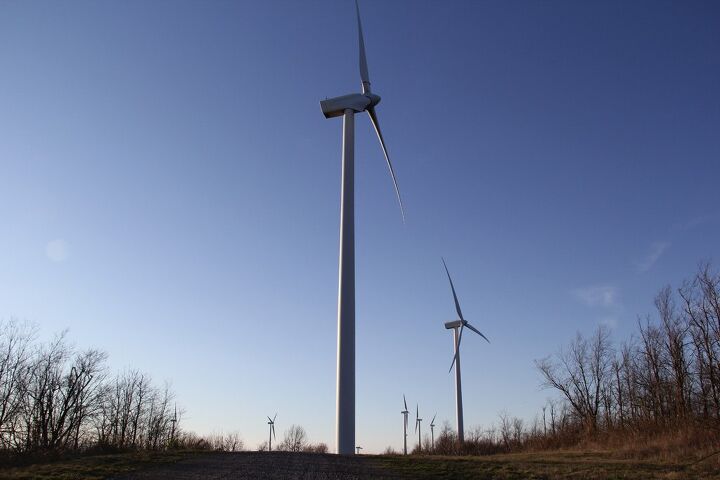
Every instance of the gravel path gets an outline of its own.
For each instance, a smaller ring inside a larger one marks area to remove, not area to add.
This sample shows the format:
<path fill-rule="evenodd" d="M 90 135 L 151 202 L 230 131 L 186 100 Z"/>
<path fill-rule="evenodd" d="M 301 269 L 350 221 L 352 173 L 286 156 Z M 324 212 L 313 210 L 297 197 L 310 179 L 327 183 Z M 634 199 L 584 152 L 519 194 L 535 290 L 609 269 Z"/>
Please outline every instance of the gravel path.
<path fill-rule="evenodd" d="M 371 457 L 355 456 L 344 457 L 333 455 L 273 452 L 243 452 L 241 453 L 217 453 L 193 457 L 173 464 L 151 467 L 150 469 L 112 478 L 116 480 L 198 480 L 203 479 L 212 480 L 219 479 L 228 480 L 281 479 L 304 480 L 336 480 L 405 479 L 410 477 L 383 472 L 378 462 Z"/>

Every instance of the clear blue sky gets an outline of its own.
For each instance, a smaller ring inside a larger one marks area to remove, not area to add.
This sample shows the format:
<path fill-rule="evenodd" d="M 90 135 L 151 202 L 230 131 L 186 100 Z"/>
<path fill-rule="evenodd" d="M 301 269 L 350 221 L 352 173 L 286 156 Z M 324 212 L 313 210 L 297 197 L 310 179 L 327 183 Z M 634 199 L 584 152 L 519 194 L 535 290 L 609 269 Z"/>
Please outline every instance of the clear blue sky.
<path fill-rule="evenodd" d="M 201 433 L 238 430 L 252 449 L 266 437 L 265 415 L 277 413 L 279 433 L 293 423 L 305 425 L 311 440 L 334 444 L 336 317 L 341 121 L 323 119 L 318 100 L 359 90 L 354 6 L 350 0 L 267 2 L 37 2 L 0 2 L 0 317 L 36 321 L 44 338 L 67 327 L 78 346 L 106 349 L 113 369 L 136 367 L 172 384 L 186 413 L 185 427 Z M 720 95 L 720 5 L 716 2 L 450 2 L 361 0 L 372 88 L 383 97 L 378 112 L 406 206 L 407 223 L 403 225 L 379 146 L 365 116 L 357 119 L 357 440 L 368 452 L 401 446 L 401 394 L 426 417 L 454 421 L 451 335 L 441 324 L 454 318 L 453 302 L 439 256 L 447 258 L 466 317 L 492 340 L 491 346 L 470 333 L 462 342 L 466 425 L 490 425 L 502 409 L 530 420 L 551 393 L 542 390 L 532 361 L 553 352 L 579 331 L 588 333 L 604 322 L 622 339 L 634 330 L 637 316 L 652 312 L 652 299 L 658 288 L 691 276 L 699 260 L 719 257 Z"/>

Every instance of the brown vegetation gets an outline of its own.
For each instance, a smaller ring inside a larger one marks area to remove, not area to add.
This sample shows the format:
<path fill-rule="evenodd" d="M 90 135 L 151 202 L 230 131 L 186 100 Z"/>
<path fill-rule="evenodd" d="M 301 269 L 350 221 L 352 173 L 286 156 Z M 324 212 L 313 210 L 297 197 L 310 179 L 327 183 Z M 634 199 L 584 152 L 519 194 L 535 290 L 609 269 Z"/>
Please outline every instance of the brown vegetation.
<path fill-rule="evenodd" d="M 173 405 L 173 395 L 167 385 L 161 388 L 154 386 L 147 375 L 135 370 L 112 376 L 107 374 L 105 353 L 95 349 L 78 351 L 68 344 L 64 333 L 45 344 L 36 342 L 35 328 L 16 321 L 0 322 L 0 451 L 6 456 L 20 454 L 49 454 L 92 449 L 163 448 L 179 440 L 179 419 Z"/>
<path fill-rule="evenodd" d="M 465 443 L 459 446 L 456 434 L 447 423 L 435 439 L 434 450 L 426 438 L 422 452 L 440 455 L 475 455 L 565 449 L 605 451 L 615 458 L 646 458 L 720 464 L 720 276 L 703 264 L 695 277 L 675 291 L 665 286 L 654 299 L 658 317 L 654 321 L 649 317 L 638 322 L 638 334 L 619 345 L 613 345 L 607 327 L 600 326 L 589 339 L 579 334 L 557 353 L 536 362 L 545 386 L 559 393 L 561 399 L 549 401 L 532 424 L 501 412 L 498 425 L 484 430 L 478 427 L 465 433 Z"/>
<path fill-rule="evenodd" d="M 554 356 L 538 361 L 537 365 L 547 386 L 561 393 L 564 401 L 560 406 L 560 416 L 554 416 L 549 427 L 532 442 L 538 447 L 580 444 L 610 446 L 621 451 L 695 453 L 711 453 L 720 449 L 720 276 L 707 265 L 702 265 L 692 281 L 686 282 L 677 291 L 665 286 L 654 299 L 658 317 L 654 322 L 648 317 L 638 323 L 638 335 L 617 346 L 613 345 L 606 328 L 600 327 L 589 340 L 578 335 L 569 346 Z"/>

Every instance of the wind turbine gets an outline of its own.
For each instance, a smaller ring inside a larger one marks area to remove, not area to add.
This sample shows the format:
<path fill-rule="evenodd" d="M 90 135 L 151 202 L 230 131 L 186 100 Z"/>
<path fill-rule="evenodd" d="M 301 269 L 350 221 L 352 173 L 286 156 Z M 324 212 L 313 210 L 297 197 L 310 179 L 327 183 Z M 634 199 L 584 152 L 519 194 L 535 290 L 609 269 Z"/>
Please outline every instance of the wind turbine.
<path fill-rule="evenodd" d="M 400 413 L 402 414 L 404 418 L 403 422 L 404 440 L 404 455 L 407 455 L 407 435 L 408 419 L 408 415 L 409 413 L 405 397 L 405 395 L 403 395 L 404 405 L 404 410 Z"/>
<path fill-rule="evenodd" d="M 404 221 L 404 211 L 395 175 L 377 118 L 375 107 L 380 101 L 380 96 L 371 92 L 359 8 L 356 1 L 359 47 L 359 62 L 362 93 L 354 93 L 324 100 L 320 102 L 322 112 L 326 118 L 343 116 L 343 138 L 341 196 L 339 274 L 338 311 L 336 430 L 337 453 L 349 455 L 355 453 L 355 264 L 354 226 L 354 117 L 356 113 L 367 112 L 377 135 L 391 176 Z"/>
<path fill-rule="evenodd" d="M 174 442 L 175 436 L 175 429 L 177 422 L 177 406 L 175 402 L 174 411 L 174 415 L 172 419 L 170 420 L 172 424 L 171 437 L 171 442 Z"/>
<path fill-rule="evenodd" d="M 431 432 L 431 447 L 434 452 L 434 428 L 435 426 L 434 421 L 436 417 L 436 414 L 435 414 L 432 419 L 430 424 Z"/>
<path fill-rule="evenodd" d="M 462 398 L 461 383 L 460 356 L 460 343 L 465 326 L 479 335 L 489 343 L 488 338 L 464 319 L 449 271 L 443 258 L 442 260 L 449 280 L 459 320 L 444 323 L 446 329 L 453 329 L 454 347 L 455 352 L 453 358 L 449 371 L 455 366 L 456 404 L 458 440 L 460 443 L 464 443 Z"/>
<path fill-rule="evenodd" d="M 277 412 L 274 417 L 271 419 L 268 415 L 268 422 L 267 422 L 269 426 L 269 434 L 268 451 L 272 451 L 272 438 L 276 438 L 275 433 L 274 425 L 276 416 L 277 416 Z"/>
<path fill-rule="evenodd" d="M 420 452 L 422 448 L 421 437 L 421 426 L 422 418 L 419 418 L 419 406 L 416 405 L 416 415 L 415 430 L 418 434 L 418 451 Z"/>
<path fill-rule="evenodd" d="M 364 449 L 362 448 L 364 447 L 358 446 L 354 447 L 356 448 L 356 454 L 360 455 L 360 450 Z"/>

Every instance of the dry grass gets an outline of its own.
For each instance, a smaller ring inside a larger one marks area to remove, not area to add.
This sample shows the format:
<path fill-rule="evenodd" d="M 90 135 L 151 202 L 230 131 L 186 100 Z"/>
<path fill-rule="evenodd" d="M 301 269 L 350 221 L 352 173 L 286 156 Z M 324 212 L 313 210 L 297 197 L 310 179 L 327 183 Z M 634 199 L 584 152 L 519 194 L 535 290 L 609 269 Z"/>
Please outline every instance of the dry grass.
<path fill-rule="evenodd" d="M 14 466 L 3 465 L 0 469 L 0 479 L 25 480 L 74 480 L 79 479 L 96 480 L 105 479 L 112 475 L 120 474 L 187 459 L 198 454 L 193 452 L 176 451 L 174 452 L 139 452 L 82 456 L 74 458 L 26 464 Z"/>
<path fill-rule="evenodd" d="M 389 457 L 388 467 L 397 472 L 409 473 L 412 478 L 463 479 L 555 479 L 665 479 L 669 480 L 720 479 L 720 475 L 717 462 L 710 461 L 691 464 L 683 464 L 675 462 L 649 461 L 616 458 L 612 452 L 559 451 L 555 452 L 521 453 L 476 457 Z"/>
<path fill-rule="evenodd" d="M 668 463 L 689 464 L 701 461 L 707 463 L 713 463 L 720 468 L 720 440 L 717 430 L 713 429 L 687 427 L 655 433 L 651 431 L 645 431 L 641 433 L 634 433 L 629 431 L 606 434 L 593 441 L 584 441 L 577 448 L 587 451 L 601 451 L 613 458 L 630 459 L 649 461 L 656 461 Z"/>
<path fill-rule="evenodd" d="M 73 479 L 102 479 L 117 475 L 124 479 L 212 479 L 217 478 L 252 479 L 259 478 L 336 479 L 351 478 L 356 480 L 371 479 L 493 479 L 497 480 L 612 479 L 705 480 L 720 479 L 718 459 L 713 458 L 693 464 L 654 460 L 650 461 L 618 458 L 614 452 L 557 451 L 472 457 L 410 456 L 395 455 L 342 457 L 320 454 L 273 452 L 211 453 L 173 452 L 148 454 L 132 453 L 92 456 L 49 463 L 8 468 L 0 471 L 0 479 L 68 480 Z"/>

